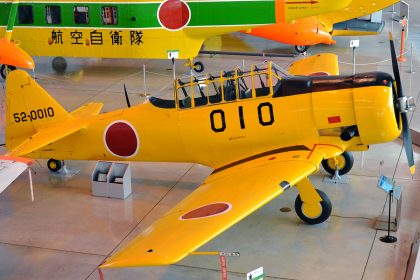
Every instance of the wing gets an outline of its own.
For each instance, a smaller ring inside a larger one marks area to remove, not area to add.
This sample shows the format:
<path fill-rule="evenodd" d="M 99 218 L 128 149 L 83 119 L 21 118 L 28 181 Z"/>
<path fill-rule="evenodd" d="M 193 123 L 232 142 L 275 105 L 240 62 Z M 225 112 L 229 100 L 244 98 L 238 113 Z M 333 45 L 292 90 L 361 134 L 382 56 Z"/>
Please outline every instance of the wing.
<path fill-rule="evenodd" d="M 32 162 L 32 160 L 22 158 L 7 156 L 0 156 L 0 193 L 4 191 L 21 173 L 25 171 Z"/>
<path fill-rule="evenodd" d="M 314 153 L 304 147 L 299 150 L 280 153 L 275 153 L 254 159 L 247 159 L 230 165 L 225 168 L 215 170 L 202 185 L 181 202 L 105 262 L 100 268 L 111 268 L 137 266 L 160 265 L 175 263 L 242 219 L 267 203 L 304 178 L 317 171 L 323 155 Z"/>
<path fill-rule="evenodd" d="M 323 53 L 325 54 L 320 54 L 304 58 L 292 63 L 288 70 L 289 73 L 295 75 L 311 76 L 322 75 L 339 75 L 339 71 L 338 60 L 337 55 L 328 53 Z"/>
<path fill-rule="evenodd" d="M 387 7 L 400 1 L 401 0 L 383 0 L 379 1 L 369 0 L 353 0 L 346 8 L 341 11 L 329 13 L 324 14 L 317 17 L 320 23 L 322 23 L 328 31 L 332 32 L 333 26 L 334 24 L 356 18 L 364 16 L 383 9 Z"/>

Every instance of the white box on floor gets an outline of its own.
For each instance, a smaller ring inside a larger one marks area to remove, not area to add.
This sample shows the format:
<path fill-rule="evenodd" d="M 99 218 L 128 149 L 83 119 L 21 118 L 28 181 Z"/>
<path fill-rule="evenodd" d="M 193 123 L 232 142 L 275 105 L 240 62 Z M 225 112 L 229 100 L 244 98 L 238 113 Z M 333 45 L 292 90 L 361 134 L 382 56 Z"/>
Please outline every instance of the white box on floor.
<path fill-rule="evenodd" d="M 129 164 L 123 163 L 106 162 L 102 161 L 98 161 L 92 174 L 92 195 L 97 196 L 115 198 L 124 199 L 128 197 L 132 192 L 131 181 L 131 170 Z"/>

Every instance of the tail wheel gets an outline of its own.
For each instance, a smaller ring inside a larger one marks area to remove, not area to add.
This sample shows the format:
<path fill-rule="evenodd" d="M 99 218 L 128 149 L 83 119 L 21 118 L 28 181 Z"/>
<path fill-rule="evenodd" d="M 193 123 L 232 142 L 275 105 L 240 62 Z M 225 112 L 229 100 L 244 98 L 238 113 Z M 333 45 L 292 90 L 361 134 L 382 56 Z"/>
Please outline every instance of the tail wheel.
<path fill-rule="evenodd" d="M 62 167 L 62 162 L 58 160 L 53 159 L 49 159 L 51 160 L 48 160 L 47 165 L 48 169 L 53 172 L 58 172 Z"/>
<path fill-rule="evenodd" d="M 329 217 L 332 211 L 332 205 L 330 200 L 326 194 L 323 191 L 316 189 L 317 192 L 323 200 L 319 204 L 319 209 L 318 213 L 314 213 L 314 211 L 309 211 L 305 204 L 301 199 L 300 195 L 297 196 L 295 202 L 295 210 L 300 219 L 309 224 L 318 224 L 326 221 Z M 312 206 L 310 210 L 315 210 Z"/>
<path fill-rule="evenodd" d="M 16 70 L 16 67 L 15 66 L 7 65 L 2 65 L 0 70 L 0 74 L 4 80 L 7 76 L 9 72 Z"/>
<path fill-rule="evenodd" d="M 354 163 L 354 159 L 352 153 L 346 151 L 340 155 L 335 157 L 336 158 L 325 159 L 321 162 L 323 167 L 329 174 L 334 175 L 335 173 L 336 168 L 336 164 L 337 164 L 339 175 L 343 175 L 349 172 L 352 168 Z"/>
<path fill-rule="evenodd" d="M 200 73 L 204 71 L 204 67 L 205 68 L 203 63 L 199 61 L 198 61 L 193 64 L 193 68 L 195 72 Z"/>
<path fill-rule="evenodd" d="M 305 53 L 309 48 L 309 46 L 305 45 L 297 45 L 296 44 L 295 49 L 298 53 Z"/>

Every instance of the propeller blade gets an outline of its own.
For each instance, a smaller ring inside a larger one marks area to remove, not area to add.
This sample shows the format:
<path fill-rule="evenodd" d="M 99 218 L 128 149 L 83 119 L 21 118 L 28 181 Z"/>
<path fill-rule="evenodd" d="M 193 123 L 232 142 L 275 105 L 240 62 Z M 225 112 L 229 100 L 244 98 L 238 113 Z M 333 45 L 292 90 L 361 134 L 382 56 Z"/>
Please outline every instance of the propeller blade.
<path fill-rule="evenodd" d="M 412 141 L 409 128 L 408 118 L 406 112 L 401 112 L 400 114 L 401 118 L 403 135 L 404 147 L 406 154 L 411 175 L 415 173 L 414 157 L 413 154 Z M 393 41 L 392 34 L 390 31 L 389 35 L 391 54 L 392 64 L 397 93 L 398 98 L 404 97 L 398 63 L 394 44 Z M 398 102 L 395 100 L 394 106 L 396 106 Z M 397 108 L 401 111 L 404 108 Z M 398 117 L 397 122 L 399 123 Z"/>
<path fill-rule="evenodd" d="M 401 80 L 400 76 L 398 63 L 396 54 L 395 47 L 393 41 L 392 33 L 390 31 L 389 36 L 391 53 L 391 56 L 393 71 L 395 82 L 396 82 L 397 92 L 398 97 L 402 97 L 404 96 L 402 88 Z"/>
<path fill-rule="evenodd" d="M 128 108 L 132 107 L 131 106 L 127 91 L 126 86 L 124 83 L 124 89 L 126 101 Z"/>
<path fill-rule="evenodd" d="M 404 150 L 405 149 L 409 167 L 410 169 L 410 173 L 413 174 L 415 173 L 415 168 L 413 152 L 411 135 L 410 133 L 407 115 L 406 113 L 401 113 L 402 122 L 403 132 Z"/>

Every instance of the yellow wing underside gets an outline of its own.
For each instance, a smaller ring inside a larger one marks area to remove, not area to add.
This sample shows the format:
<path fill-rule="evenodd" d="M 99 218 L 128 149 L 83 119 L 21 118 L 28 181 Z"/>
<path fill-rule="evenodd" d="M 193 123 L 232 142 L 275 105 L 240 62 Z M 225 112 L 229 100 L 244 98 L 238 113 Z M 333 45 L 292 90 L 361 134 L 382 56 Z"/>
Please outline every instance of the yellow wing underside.
<path fill-rule="evenodd" d="M 186 198 L 105 262 L 101 267 L 108 268 L 140 266 L 163 265 L 177 262 L 222 232 L 284 192 L 284 190 L 317 171 L 322 155 L 306 150 L 298 150 L 273 154 L 238 164 L 212 174 L 205 182 Z M 211 213 L 215 215 L 205 216 Z"/>
<path fill-rule="evenodd" d="M 400 1 L 401 0 L 383 0 L 379 1 L 367 0 L 353 0 L 346 8 L 341 11 L 324 14 L 317 17 L 318 21 L 323 24 L 326 29 L 330 32 L 332 32 L 333 26 L 336 23 L 342 22 L 348 20 L 364 16 L 383 9 L 392 5 Z"/>

